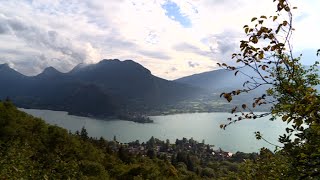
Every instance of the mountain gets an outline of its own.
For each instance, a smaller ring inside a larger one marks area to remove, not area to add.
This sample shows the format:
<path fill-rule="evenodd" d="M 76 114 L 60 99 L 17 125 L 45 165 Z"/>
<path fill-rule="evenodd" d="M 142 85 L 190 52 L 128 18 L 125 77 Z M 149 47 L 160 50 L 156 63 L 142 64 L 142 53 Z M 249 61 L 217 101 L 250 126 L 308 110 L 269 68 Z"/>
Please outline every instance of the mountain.
<path fill-rule="evenodd" d="M 136 105 L 142 105 L 140 104 L 156 106 L 160 104 L 172 103 L 192 96 L 198 91 L 198 88 L 193 88 L 188 85 L 178 83 L 162 79 L 151 74 L 150 71 L 139 64 L 131 60 L 122 61 L 116 60 L 103 60 L 96 64 L 84 66 L 76 71 L 70 71 L 69 76 L 76 82 L 83 84 L 89 83 L 96 86 L 104 92 L 111 95 L 122 99 L 126 103 L 140 102 Z"/>
<path fill-rule="evenodd" d="M 235 71 L 226 70 L 224 69 L 220 69 L 202 73 L 192 75 L 174 80 L 176 82 L 181 83 L 192 86 L 196 88 L 206 89 L 206 90 L 211 92 L 211 95 L 206 97 L 207 100 L 212 101 L 220 101 L 220 103 L 226 102 L 220 98 L 220 94 L 224 92 L 229 92 L 240 89 L 244 89 L 243 85 L 246 81 L 250 80 L 247 75 L 252 76 L 256 74 L 249 68 L 243 68 L 240 70 L 244 73 L 239 72 L 235 77 Z M 251 104 L 254 98 L 258 97 L 265 93 L 268 88 L 267 86 L 264 86 L 248 93 L 243 93 L 239 96 L 234 96 L 231 106 L 226 105 L 219 109 L 223 111 L 227 109 L 236 105 L 240 106 L 244 103 Z M 269 106 L 267 107 L 258 107 L 257 110 L 268 110 Z M 209 103 L 204 101 L 201 103 Z"/>
<path fill-rule="evenodd" d="M 25 84 L 26 77 L 20 73 L 10 68 L 8 64 L 1 64 L 0 67 L 0 75 L 1 91 L 0 95 L 1 99 L 3 99 L 7 97 L 7 96 L 18 95 L 23 93 L 23 88 Z"/>
<path fill-rule="evenodd" d="M 54 76 L 58 76 L 62 74 L 62 73 L 57 70 L 53 67 L 48 67 L 44 69 L 43 72 L 36 76 L 41 77 L 49 77 L 47 76 L 51 77 Z"/>
<path fill-rule="evenodd" d="M 247 76 L 253 76 L 257 77 L 257 74 L 252 69 L 248 67 L 244 67 L 239 70 L 242 71 L 237 73 L 237 76 L 235 76 L 235 71 L 233 71 L 222 69 L 215 70 L 184 77 L 174 80 L 176 82 L 186 84 L 191 86 L 200 88 L 215 92 L 226 92 L 231 91 L 237 89 L 243 89 L 243 83 L 251 79 Z M 256 93 L 263 93 L 267 88 L 267 87 L 256 90 Z M 318 69 L 318 74 L 320 77 L 320 66 Z M 307 69 L 311 67 L 309 66 L 305 66 L 303 67 Z M 320 90 L 318 85 L 317 89 Z"/>
<path fill-rule="evenodd" d="M 32 108 L 58 110 L 67 111 L 72 114 L 86 116 L 92 116 L 102 118 L 119 114 L 134 113 L 148 113 L 161 110 L 166 107 L 171 107 L 184 100 L 192 99 L 206 92 L 205 91 L 195 87 L 188 85 L 163 79 L 152 75 L 150 71 L 139 64 L 131 60 L 120 61 L 118 60 L 110 60 L 104 59 L 98 63 L 89 65 L 80 64 L 68 73 L 62 73 L 52 67 L 48 67 L 41 73 L 35 76 L 25 76 L 12 69 L 6 64 L 0 65 L 0 84 L 6 84 L 4 88 L 0 89 L 0 99 L 8 97 L 17 105 L 24 108 Z"/>
<path fill-rule="evenodd" d="M 246 67 L 239 70 L 242 72 L 238 72 L 236 77 L 235 75 L 235 71 L 232 71 L 224 69 L 220 69 L 206 72 L 180 78 L 173 81 L 186 84 L 196 87 L 199 87 L 205 89 L 216 92 L 219 91 L 231 91 L 237 89 L 243 89 L 243 83 L 249 80 L 248 76 L 256 76 L 256 73 L 250 68 Z"/>

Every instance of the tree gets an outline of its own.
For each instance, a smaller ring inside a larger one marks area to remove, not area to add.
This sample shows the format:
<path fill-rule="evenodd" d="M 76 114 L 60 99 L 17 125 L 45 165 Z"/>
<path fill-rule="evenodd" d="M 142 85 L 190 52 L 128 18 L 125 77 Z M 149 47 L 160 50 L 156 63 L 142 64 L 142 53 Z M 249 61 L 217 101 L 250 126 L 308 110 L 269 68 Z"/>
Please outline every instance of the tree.
<path fill-rule="evenodd" d="M 146 155 L 151 159 L 157 158 L 156 157 L 156 153 L 154 149 L 148 149 Z"/>
<path fill-rule="evenodd" d="M 147 143 L 147 147 L 148 149 L 152 149 L 155 148 L 156 144 L 155 138 L 152 136 Z"/>
<path fill-rule="evenodd" d="M 89 138 L 88 135 L 87 131 L 84 126 L 83 126 L 80 133 L 80 137 L 83 139 L 88 139 Z"/>
<path fill-rule="evenodd" d="M 233 107 L 232 113 L 238 112 L 234 117 L 228 118 L 228 122 L 219 126 L 224 129 L 230 124 L 248 119 L 254 119 L 271 115 L 271 120 L 281 120 L 291 125 L 286 130 L 286 134 L 280 136 L 279 140 L 283 145 L 279 151 L 289 159 L 291 169 L 289 170 L 291 177 L 300 178 L 310 178 L 320 176 L 320 96 L 315 87 L 320 83 L 318 75 L 318 62 L 307 68 L 300 63 L 301 56 L 294 58 L 292 45 L 290 40 L 294 31 L 293 24 L 293 11 L 297 7 L 292 7 L 287 0 L 273 0 L 276 4 L 276 14 L 268 17 L 264 15 L 250 19 L 254 26 L 246 25 L 243 27 L 248 39 L 240 41 L 240 53 L 233 54 L 232 57 L 236 62 L 238 66 L 231 66 L 224 63 L 218 65 L 230 71 L 235 71 L 235 75 L 243 74 L 249 78 L 245 83 L 243 89 L 239 89 L 221 94 L 228 102 L 232 101 L 233 97 L 244 93 L 248 93 L 262 87 L 267 87 L 265 93 L 260 96 L 253 99 L 252 105 L 244 104 L 240 107 Z M 270 111 L 266 113 L 255 113 L 254 108 L 258 106 L 264 106 L 271 105 Z M 242 70 L 245 68 L 250 69 L 255 73 L 248 74 Z M 263 139 L 263 136 L 258 132 L 256 132 L 257 139 Z M 319 55 L 320 49 L 316 54 Z"/>

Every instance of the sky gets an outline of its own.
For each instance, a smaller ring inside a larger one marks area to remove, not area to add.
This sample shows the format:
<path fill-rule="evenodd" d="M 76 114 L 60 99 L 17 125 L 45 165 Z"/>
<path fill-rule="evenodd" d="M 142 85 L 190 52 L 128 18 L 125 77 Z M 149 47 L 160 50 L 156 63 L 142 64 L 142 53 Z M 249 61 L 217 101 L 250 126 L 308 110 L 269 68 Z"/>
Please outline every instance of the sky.
<path fill-rule="evenodd" d="M 239 41 L 245 37 L 242 27 L 249 23 L 252 17 L 263 15 L 275 15 L 275 3 L 271 0 L 121 0 L 0 0 L 0 63 L 7 63 L 13 68 L 26 75 L 35 75 L 41 72 L 45 68 L 51 66 L 63 72 L 67 72 L 80 63 L 96 63 L 103 59 L 118 59 L 122 60 L 131 59 L 151 70 L 152 74 L 170 80 L 189 75 L 217 69 L 217 62 L 231 62 L 231 54 L 239 51 Z M 295 54 L 303 54 L 302 63 L 308 65 L 319 59 L 315 56 L 316 50 L 320 48 L 320 10 L 320 0 L 291 0 L 290 4 L 299 8 L 294 12 L 294 26 L 296 30 L 293 35 L 292 42 Z"/>

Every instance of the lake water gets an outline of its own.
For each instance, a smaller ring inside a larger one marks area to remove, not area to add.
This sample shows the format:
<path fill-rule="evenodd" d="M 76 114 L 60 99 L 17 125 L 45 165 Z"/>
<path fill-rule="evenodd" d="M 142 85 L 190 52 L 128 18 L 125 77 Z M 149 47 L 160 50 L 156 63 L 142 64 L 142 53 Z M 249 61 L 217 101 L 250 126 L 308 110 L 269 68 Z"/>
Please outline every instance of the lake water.
<path fill-rule="evenodd" d="M 74 132 L 81 129 L 83 126 L 87 129 L 89 136 L 96 137 L 103 137 L 110 140 L 112 140 L 115 135 L 117 140 L 124 143 L 138 140 L 142 142 L 149 140 L 151 136 L 163 140 L 169 139 L 171 143 L 174 143 L 176 139 L 191 138 L 200 142 L 204 139 L 206 144 L 215 145 L 215 149 L 220 147 L 224 150 L 234 152 L 238 151 L 247 152 L 258 152 L 261 147 L 267 147 L 274 150 L 274 147 L 261 140 L 259 141 L 255 139 L 254 131 L 259 131 L 262 133 L 264 138 L 273 143 L 279 145 L 277 140 L 279 134 L 283 134 L 286 124 L 279 120 L 277 121 L 270 121 L 266 118 L 251 120 L 246 120 L 230 126 L 225 130 L 220 129 L 219 125 L 226 122 L 226 120 L 232 114 L 228 113 L 197 113 L 181 114 L 161 116 L 154 116 L 150 117 L 155 123 L 141 124 L 128 121 L 122 121 L 118 120 L 110 121 L 97 120 L 91 118 L 68 115 L 67 112 L 46 110 L 24 109 L 19 109 L 36 117 L 40 117 L 50 124 L 60 126 Z"/>

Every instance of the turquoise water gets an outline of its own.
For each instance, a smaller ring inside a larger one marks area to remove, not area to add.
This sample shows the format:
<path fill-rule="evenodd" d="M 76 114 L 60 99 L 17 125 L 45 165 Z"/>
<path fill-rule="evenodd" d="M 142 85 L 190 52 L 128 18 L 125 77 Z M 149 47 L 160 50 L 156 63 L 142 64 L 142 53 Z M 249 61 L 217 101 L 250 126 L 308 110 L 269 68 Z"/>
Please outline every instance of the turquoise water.
<path fill-rule="evenodd" d="M 27 109 L 20 109 L 32 115 L 43 119 L 50 124 L 61 126 L 73 132 L 80 129 L 84 126 L 87 130 L 89 135 L 93 137 L 103 137 L 110 140 L 112 140 L 115 135 L 117 140 L 124 143 L 138 140 L 142 142 L 149 140 L 151 136 L 164 140 L 169 139 L 171 143 L 174 143 L 177 138 L 182 139 L 182 137 L 191 138 L 200 142 L 204 139 L 206 144 L 215 145 L 215 149 L 220 147 L 224 150 L 234 152 L 238 151 L 247 152 L 257 152 L 262 147 L 267 147 L 273 149 L 275 148 L 263 141 L 259 141 L 255 139 L 254 132 L 259 131 L 262 133 L 264 138 L 273 143 L 279 144 L 277 141 L 279 134 L 283 134 L 286 124 L 281 121 L 270 121 L 266 118 L 251 120 L 247 120 L 231 125 L 225 130 L 220 129 L 219 126 L 221 123 L 225 123 L 227 118 L 232 114 L 228 113 L 197 113 L 181 114 L 161 116 L 152 116 L 151 118 L 155 122 L 150 124 L 142 124 L 126 121 L 115 120 L 111 121 L 96 120 L 91 118 L 68 115 L 66 112 L 58 111 Z"/>

